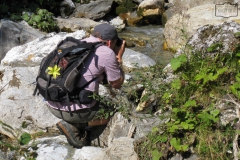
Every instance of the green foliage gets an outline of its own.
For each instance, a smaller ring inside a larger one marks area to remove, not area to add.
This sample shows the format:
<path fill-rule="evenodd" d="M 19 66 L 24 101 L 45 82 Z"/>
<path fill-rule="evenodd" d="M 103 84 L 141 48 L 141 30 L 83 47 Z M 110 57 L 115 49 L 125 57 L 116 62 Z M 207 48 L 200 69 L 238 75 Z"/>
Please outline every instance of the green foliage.
<path fill-rule="evenodd" d="M 125 13 L 133 11 L 133 10 L 138 6 L 131 1 L 133 0 L 122 0 L 122 2 L 119 2 L 118 1 L 119 5 L 116 9 L 116 14 L 119 15 L 121 13 Z"/>
<path fill-rule="evenodd" d="M 152 150 L 152 154 L 151 152 L 152 156 L 152 160 L 158 160 L 162 157 L 162 153 L 160 152 L 156 149 Z"/>
<path fill-rule="evenodd" d="M 23 133 L 20 138 L 20 144 L 23 145 L 28 144 L 26 143 L 30 142 L 31 138 L 31 135 L 27 133 Z"/>
<path fill-rule="evenodd" d="M 238 47 L 229 54 L 222 54 L 218 51 L 222 48 L 222 43 L 217 43 L 208 48 L 206 52 L 192 52 L 191 49 L 177 57 L 171 60 L 171 66 L 177 78 L 166 84 L 162 84 L 155 88 L 145 81 L 151 81 L 150 83 L 154 83 L 151 80 L 144 79 L 144 82 L 140 82 L 138 83 L 149 84 L 143 86 L 149 90 L 152 90 L 156 95 L 160 96 L 157 108 L 167 113 L 171 112 L 170 114 L 162 115 L 158 117 L 167 122 L 153 129 L 151 133 L 148 135 L 147 140 L 140 145 L 141 149 L 138 151 L 146 154 L 139 156 L 143 159 L 148 159 L 149 157 L 153 157 L 153 153 L 163 153 L 160 159 L 167 159 L 169 155 L 177 152 L 182 154 L 188 151 L 191 146 L 201 159 L 205 159 L 211 157 L 213 160 L 216 156 L 219 159 L 232 159 L 232 155 L 227 154 L 227 150 L 232 150 L 233 135 L 237 134 L 231 126 L 221 126 L 219 122 L 220 116 L 220 109 L 216 107 L 217 99 L 223 99 L 224 96 L 228 94 L 234 94 L 236 98 L 240 98 L 240 74 L 239 70 L 240 48 Z M 160 75 L 155 73 L 155 79 L 162 78 Z M 215 52 L 211 56 L 203 55 L 210 52 Z M 169 148 L 165 146 L 172 146 Z"/>
<path fill-rule="evenodd" d="M 176 58 L 173 58 L 171 61 L 171 66 L 174 71 L 175 71 L 182 66 L 183 63 L 186 63 L 187 59 L 186 55 L 184 54 L 181 55 Z"/>
<path fill-rule="evenodd" d="M 37 8 L 43 8 L 55 14 L 59 14 L 59 7 L 62 0 L 33 0 L 31 1 L 27 0 L 21 1 L 11 0 L 5 1 L 7 0 L 2 0 L 5 2 L 1 3 L 0 4 L 0 18 L 9 19 L 10 19 L 13 21 L 18 21 L 23 19 L 21 17 L 23 12 L 35 12 Z"/>
<path fill-rule="evenodd" d="M 35 28 L 37 28 L 41 30 L 41 31 L 50 32 L 57 30 L 57 24 L 55 20 L 53 18 L 53 14 L 45 9 L 37 9 L 37 10 L 36 14 L 32 13 L 33 14 L 27 13 L 23 13 L 22 18 L 30 25 Z"/>
<path fill-rule="evenodd" d="M 185 145 L 181 144 L 180 139 L 174 138 L 173 137 L 170 141 L 170 144 L 178 151 L 186 151 L 188 149 L 188 145 Z"/>

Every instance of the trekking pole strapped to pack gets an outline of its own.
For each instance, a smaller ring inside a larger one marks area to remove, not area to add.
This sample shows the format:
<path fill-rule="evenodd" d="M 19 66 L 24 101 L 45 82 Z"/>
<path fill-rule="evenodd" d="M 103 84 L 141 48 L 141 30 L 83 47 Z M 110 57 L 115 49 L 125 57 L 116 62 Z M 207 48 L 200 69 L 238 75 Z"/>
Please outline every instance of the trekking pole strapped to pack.
<path fill-rule="evenodd" d="M 33 94 L 35 96 L 37 92 L 44 97 L 45 100 L 50 101 L 61 102 L 66 101 L 68 104 L 68 108 L 71 115 L 72 115 L 70 107 L 69 102 L 76 102 L 78 97 L 79 92 L 96 79 L 98 77 L 95 77 L 90 81 L 85 84 L 80 88 L 77 87 L 77 83 L 79 82 L 81 77 L 80 72 L 84 62 L 87 58 L 90 53 L 95 51 L 97 47 L 101 46 L 103 42 L 90 43 L 76 39 L 72 37 L 68 37 L 61 41 L 57 46 L 50 54 L 43 58 L 41 62 L 37 78 L 36 79 L 36 87 Z"/>

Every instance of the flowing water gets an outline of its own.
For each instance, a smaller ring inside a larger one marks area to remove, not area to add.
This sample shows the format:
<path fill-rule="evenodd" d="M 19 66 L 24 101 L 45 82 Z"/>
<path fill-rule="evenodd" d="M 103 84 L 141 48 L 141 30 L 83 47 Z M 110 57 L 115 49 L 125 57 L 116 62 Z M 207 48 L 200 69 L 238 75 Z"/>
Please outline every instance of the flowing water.
<path fill-rule="evenodd" d="M 157 63 L 165 66 L 169 63 L 171 58 L 173 57 L 173 53 L 163 50 L 163 46 L 164 38 L 163 34 L 164 30 L 164 27 L 160 25 L 148 25 L 148 26 L 128 27 L 127 27 L 119 33 L 119 37 L 120 37 L 126 40 L 127 44 L 128 44 L 127 47 L 133 50 L 149 56 L 150 58 L 154 59 Z M 129 47 L 129 45 L 133 45 L 133 47 Z"/>

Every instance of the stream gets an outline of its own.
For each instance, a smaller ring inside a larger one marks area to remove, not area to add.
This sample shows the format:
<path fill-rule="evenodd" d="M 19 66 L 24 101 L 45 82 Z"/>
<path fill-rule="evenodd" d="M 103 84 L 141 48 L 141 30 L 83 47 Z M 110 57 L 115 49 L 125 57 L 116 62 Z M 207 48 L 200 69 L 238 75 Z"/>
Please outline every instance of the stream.
<path fill-rule="evenodd" d="M 135 51 L 139 52 L 148 56 L 154 60 L 157 62 L 155 63 L 165 66 L 169 63 L 171 58 L 173 57 L 173 53 L 169 51 L 163 50 L 164 34 L 163 36 L 164 28 L 164 27 L 160 25 L 148 25 L 148 26 L 128 27 L 127 27 L 119 33 L 119 37 L 125 39 L 127 43 L 127 47 Z M 129 45 L 131 45 L 134 47 L 129 47 Z"/>

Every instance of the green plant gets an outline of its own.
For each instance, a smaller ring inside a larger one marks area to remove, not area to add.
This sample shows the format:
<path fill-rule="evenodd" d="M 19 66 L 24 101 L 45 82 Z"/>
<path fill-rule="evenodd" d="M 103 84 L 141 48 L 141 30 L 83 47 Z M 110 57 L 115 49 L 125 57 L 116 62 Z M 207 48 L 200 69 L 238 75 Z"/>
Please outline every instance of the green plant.
<path fill-rule="evenodd" d="M 31 135 L 27 133 L 23 133 L 20 138 L 20 140 L 19 140 L 21 145 L 24 145 L 30 142 L 31 138 Z"/>
<path fill-rule="evenodd" d="M 22 17 L 27 23 L 33 27 L 36 28 L 40 29 L 42 31 L 49 32 L 56 31 L 57 29 L 57 24 L 55 20 L 53 18 L 53 14 L 45 9 L 37 9 L 36 14 L 32 13 L 33 14 L 27 13 L 28 12 L 23 13 Z"/>
<path fill-rule="evenodd" d="M 119 15 L 121 13 L 125 13 L 133 11 L 133 10 L 138 6 L 131 1 L 132 0 L 122 0 L 122 2 L 118 2 L 119 4 L 119 5 L 116 9 L 116 14 Z"/>
<path fill-rule="evenodd" d="M 171 60 L 171 66 L 174 72 L 177 77 L 169 83 L 164 85 L 164 87 L 154 87 L 145 82 L 150 80 L 144 79 L 143 83 L 145 88 L 150 88 L 156 94 L 161 96 L 157 108 L 161 108 L 162 112 L 170 112 L 171 113 L 158 117 L 167 122 L 159 126 L 150 133 L 145 141 L 140 146 L 140 151 L 146 154 L 139 156 L 143 159 L 148 159 L 149 157 L 153 157 L 153 153 L 162 153 L 160 159 L 165 159 L 169 158 L 168 156 L 177 152 L 183 155 L 192 147 L 199 157 L 205 159 L 210 157 L 220 159 L 232 159 L 233 155 L 227 153 L 227 151 L 232 149 L 234 139 L 234 135 L 239 134 L 230 126 L 222 126 L 219 121 L 220 109 L 216 107 L 216 102 L 224 96 L 230 94 L 234 94 L 238 99 L 240 96 L 240 84 L 239 61 L 240 54 L 238 53 L 240 49 L 237 46 L 233 51 L 228 54 L 219 53 L 222 46 L 221 42 L 213 45 L 205 51 L 197 52 L 192 52 L 191 49 L 187 48 L 185 53 Z M 161 78 L 161 75 L 155 74 L 155 79 Z M 206 54 L 211 52 L 215 53 L 211 55 Z"/>

